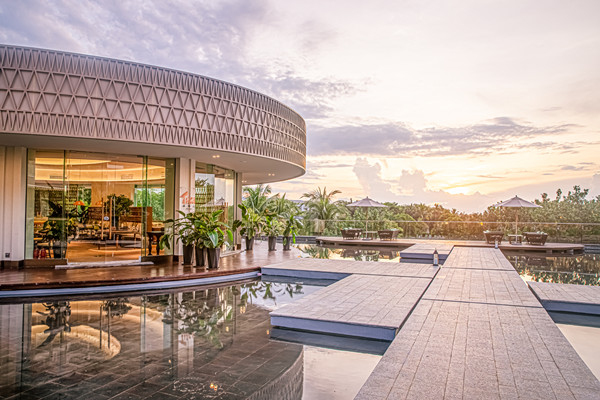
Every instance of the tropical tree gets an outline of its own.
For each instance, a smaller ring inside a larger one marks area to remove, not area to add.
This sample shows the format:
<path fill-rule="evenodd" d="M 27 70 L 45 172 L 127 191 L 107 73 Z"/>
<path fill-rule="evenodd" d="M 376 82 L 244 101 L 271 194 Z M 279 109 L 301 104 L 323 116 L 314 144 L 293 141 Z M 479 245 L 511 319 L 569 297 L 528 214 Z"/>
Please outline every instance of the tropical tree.
<path fill-rule="evenodd" d="M 246 207 L 252 210 L 259 215 L 264 215 L 271 202 L 273 201 L 274 196 L 270 196 L 272 191 L 271 186 L 267 185 L 260 184 L 253 187 L 244 187 L 244 194 L 245 198 L 243 203 Z"/>
<path fill-rule="evenodd" d="M 317 189 L 307 193 L 303 194 L 302 198 L 308 199 L 306 205 L 307 209 L 306 213 L 306 217 L 310 219 L 329 220 L 333 220 L 342 215 L 344 212 L 338 201 L 333 200 L 334 196 L 341 193 L 339 190 L 334 190 L 328 193 L 326 187 L 323 188 L 317 187 Z"/>

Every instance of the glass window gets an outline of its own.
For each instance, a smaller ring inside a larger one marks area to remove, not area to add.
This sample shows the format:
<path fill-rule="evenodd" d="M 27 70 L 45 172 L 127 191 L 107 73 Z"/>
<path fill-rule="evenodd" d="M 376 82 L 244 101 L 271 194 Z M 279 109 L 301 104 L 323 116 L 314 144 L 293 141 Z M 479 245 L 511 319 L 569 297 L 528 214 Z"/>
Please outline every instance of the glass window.
<path fill-rule="evenodd" d="M 174 161 L 135 156 L 102 154 L 70 151 L 29 151 L 28 185 L 27 258 L 65 258 L 72 262 L 105 262 L 136 260 L 150 252 L 149 241 L 157 236 L 146 234 L 151 230 L 163 229 L 164 220 L 171 217 L 173 208 L 172 191 Z"/>
<path fill-rule="evenodd" d="M 230 225 L 232 224 L 235 217 L 235 172 L 215 165 L 196 162 L 195 185 L 195 203 L 196 211 L 202 211 L 209 212 L 219 210 L 223 210 L 222 220 Z M 228 247 L 232 247 L 233 243 L 228 243 Z"/>

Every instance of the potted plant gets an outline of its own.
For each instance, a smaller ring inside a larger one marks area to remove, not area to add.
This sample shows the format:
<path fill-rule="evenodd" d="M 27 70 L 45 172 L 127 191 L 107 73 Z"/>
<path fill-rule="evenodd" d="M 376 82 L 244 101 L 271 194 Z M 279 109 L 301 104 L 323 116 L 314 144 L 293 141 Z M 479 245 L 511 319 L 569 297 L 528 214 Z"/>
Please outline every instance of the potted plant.
<path fill-rule="evenodd" d="M 41 232 L 53 253 L 55 259 L 62 259 L 66 258 L 66 254 L 69 237 L 75 236 L 77 225 L 76 211 L 72 210 L 69 212 L 64 211 L 62 206 L 54 202 L 50 201 L 49 206 L 52 210 L 47 220 L 44 224 Z"/>
<path fill-rule="evenodd" d="M 204 214 L 204 219 L 202 222 L 204 226 L 204 230 L 199 238 L 200 242 L 207 250 L 208 268 L 218 268 L 221 248 L 225 241 L 225 235 L 227 234 L 229 239 L 233 242 L 233 234 L 231 229 L 228 224 L 220 220 L 220 217 L 224 210 L 218 210 Z"/>
<path fill-rule="evenodd" d="M 196 213 L 190 213 L 187 214 L 179 210 L 178 212 L 182 218 L 165 220 L 165 224 L 172 224 L 172 230 L 161 237 L 159 244 L 161 249 L 166 248 L 170 249 L 170 244 L 175 236 L 176 240 L 181 242 L 183 246 L 183 264 L 188 265 L 192 264 L 192 260 L 196 238 L 196 234 L 194 221 L 196 220 Z"/>
<path fill-rule="evenodd" d="M 296 243 L 296 236 L 299 230 L 303 228 L 303 224 L 299 216 L 299 212 L 292 211 L 285 216 L 285 223 L 283 233 L 283 250 L 287 251 L 291 250 L 291 242 Z"/>
<path fill-rule="evenodd" d="M 130 208 L 133 204 L 133 201 L 126 196 L 122 194 L 118 196 L 115 194 L 107 195 L 107 199 L 104 203 L 104 207 L 106 212 L 112 216 L 111 223 L 114 228 L 119 228 L 119 220 L 120 216 L 128 215 L 130 212 Z"/>
<path fill-rule="evenodd" d="M 254 242 L 255 237 L 262 229 L 264 225 L 264 220 L 262 216 L 252 209 L 243 204 L 238 205 L 242 212 L 242 219 L 239 223 L 242 227 L 240 234 L 245 237 L 246 245 L 246 250 L 252 250 Z"/>
<path fill-rule="evenodd" d="M 275 216 L 271 215 L 267 215 L 265 219 L 264 230 L 263 228 L 265 234 L 268 238 L 268 251 L 276 251 L 276 243 L 277 237 L 281 234 L 282 230 L 282 224 L 279 219 Z"/>

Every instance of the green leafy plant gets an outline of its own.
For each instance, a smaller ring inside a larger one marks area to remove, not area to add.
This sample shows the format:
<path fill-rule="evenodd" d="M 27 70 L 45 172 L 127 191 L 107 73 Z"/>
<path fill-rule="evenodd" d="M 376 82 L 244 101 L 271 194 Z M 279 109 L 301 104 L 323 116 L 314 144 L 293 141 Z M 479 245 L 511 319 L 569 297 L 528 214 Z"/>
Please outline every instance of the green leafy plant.
<path fill-rule="evenodd" d="M 236 224 L 241 226 L 242 228 L 240 231 L 241 235 L 245 236 L 249 239 L 253 238 L 263 230 L 265 224 L 265 220 L 263 216 L 257 213 L 254 209 L 250 208 L 243 204 L 238 205 L 242 212 L 242 219 Z"/>
<path fill-rule="evenodd" d="M 184 246 L 194 245 L 198 238 L 199 233 L 196 229 L 196 220 L 200 218 L 199 213 L 192 212 L 187 214 L 181 211 L 176 211 L 180 214 L 181 218 L 175 219 L 169 219 L 165 221 L 165 225 L 172 225 L 172 230 L 161 237 L 159 244 L 161 248 L 170 248 L 173 238 L 176 238 L 177 242 L 181 242 Z M 198 225 L 202 227 L 202 224 Z"/>
<path fill-rule="evenodd" d="M 231 227 L 226 223 L 220 220 L 220 217 L 224 210 L 217 210 L 211 212 L 203 213 L 203 217 L 195 221 L 194 223 L 199 234 L 198 241 L 201 245 L 209 249 L 221 247 L 225 241 L 225 235 L 227 235 L 231 242 L 233 239 L 233 235 Z"/>
<path fill-rule="evenodd" d="M 121 194 L 121 195 L 112 194 L 107 196 L 107 199 L 104 203 L 105 212 L 110 213 L 112 208 L 113 217 L 118 217 L 130 214 L 130 208 L 133 204 L 133 201 L 126 196 Z"/>
<path fill-rule="evenodd" d="M 49 206 L 51 210 L 47 220 L 44 224 L 42 230 L 40 231 L 44 236 L 45 240 L 49 242 L 57 242 L 66 243 L 69 237 L 75 236 L 78 220 L 78 212 L 74 209 L 67 211 L 60 204 L 50 201 Z"/>
<path fill-rule="evenodd" d="M 283 237 L 292 237 L 292 240 L 295 244 L 296 238 L 297 233 L 298 235 L 299 230 L 303 228 L 303 223 L 300 216 L 300 212 L 296 210 L 293 210 L 284 215 L 285 221 L 283 233 Z"/>
<path fill-rule="evenodd" d="M 275 216 L 271 215 L 267 215 L 265 218 L 265 224 L 264 222 L 263 232 L 266 236 L 271 237 L 276 237 L 280 235 L 283 231 L 283 225 L 281 221 Z"/>

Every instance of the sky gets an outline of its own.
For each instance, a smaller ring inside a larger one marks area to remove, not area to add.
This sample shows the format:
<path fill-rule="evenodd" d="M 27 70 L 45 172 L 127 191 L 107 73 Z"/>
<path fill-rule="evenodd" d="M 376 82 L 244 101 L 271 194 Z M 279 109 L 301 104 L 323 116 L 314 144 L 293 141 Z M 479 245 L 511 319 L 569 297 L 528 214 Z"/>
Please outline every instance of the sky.
<path fill-rule="evenodd" d="M 469 212 L 483 211 L 490 205 L 517 195 L 530 200 L 578 185 L 600 196 L 600 8 L 600 1 L 558 0 L 365 1 L 265 0 L 177 1 L 0 0 L 0 42 L 91 54 L 175 68 L 235 83 L 274 97 L 302 115 L 307 124 L 307 172 L 303 177 L 271 185 L 274 192 L 287 192 L 287 198 L 296 199 L 319 186 L 342 191 L 338 198 L 355 200 L 367 196 L 380 201 L 434 204 Z"/>

